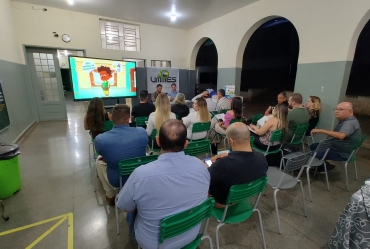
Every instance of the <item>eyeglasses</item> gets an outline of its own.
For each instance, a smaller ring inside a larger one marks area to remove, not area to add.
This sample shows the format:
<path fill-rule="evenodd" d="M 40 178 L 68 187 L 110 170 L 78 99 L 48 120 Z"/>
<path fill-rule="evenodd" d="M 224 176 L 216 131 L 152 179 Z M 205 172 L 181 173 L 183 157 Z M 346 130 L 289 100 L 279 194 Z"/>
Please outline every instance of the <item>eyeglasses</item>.
<path fill-rule="evenodd" d="M 337 108 L 333 108 L 333 111 L 339 111 L 348 110 L 352 110 L 350 109 Z"/>

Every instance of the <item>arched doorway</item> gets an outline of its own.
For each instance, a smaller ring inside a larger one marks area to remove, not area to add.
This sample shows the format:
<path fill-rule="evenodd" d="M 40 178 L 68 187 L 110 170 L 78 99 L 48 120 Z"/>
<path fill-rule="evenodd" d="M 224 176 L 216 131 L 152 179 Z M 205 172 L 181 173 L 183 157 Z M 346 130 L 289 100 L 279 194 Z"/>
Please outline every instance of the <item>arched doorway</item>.
<path fill-rule="evenodd" d="M 213 41 L 209 38 L 204 38 L 199 42 L 202 42 L 197 53 L 195 61 L 196 86 L 195 90 L 195 94 L 198 94 L 204 90 L 209 88 L 216 89 L 217 85 L 217 79 L 218 57 L 217 50 L 215 45 Z"/>
<path fill-rule="evenodd" d="M 275 17 L 265 22 L 255 30 L 248 41 L 245 47 L 243 56 L 240 89 L 244 96 L 246 92 L 250 101 L 259 100 L 265 98 L 270 100 L 275 100 L 277 93 L 281 91 L 293 91 L 294 89 L 299 51 L 299 39 L 298 34 L 293 24 L 287 19 L 280 17 Z"/>

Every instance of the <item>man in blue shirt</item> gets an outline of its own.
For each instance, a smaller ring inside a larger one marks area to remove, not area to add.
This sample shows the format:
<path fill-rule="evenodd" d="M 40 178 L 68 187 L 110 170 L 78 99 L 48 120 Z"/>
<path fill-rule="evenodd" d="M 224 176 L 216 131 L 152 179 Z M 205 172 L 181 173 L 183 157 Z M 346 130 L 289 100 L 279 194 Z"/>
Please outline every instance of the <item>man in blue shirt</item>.
<path fill-rule="evenodd" d="M 130 232 L 136 239 L 141 248 L 151 249 L 158 248 L 160 222 L 163 218 L 186 210 L 201 204 L 207 199 L 210 180 L 210 176 L 204 164 L 198 158 L 185 155 L 183 151 L 186 147 L 188 143 L 186 138 L 187 132 L 186 128 L 182 122 L 178 120 L 168 120 L 161 127 L 157 139 L 157 143 L 162 149 L 162 153 L 157 160 L 148 164 L 138 167 L 130 176 L 118 197 L 117 207 L 128 212 L 127 219 L 130 224 Z M 181 248 L 194 240 L 201 226 L 197 226 L 183 234 L 174 237 L 165 241 L 162 248 Z M 134 221 L 134 228 L 132 225 Z"/>
<path fill-rule="evenodd" d="M 97 136 L 94 140 L 96 152 L 100 155 L 96 162 L 96 166 L 99 178 L 101 180 L 103 187 L 106 192 L 106 200 L 110 206 L 114 206 L 115 197 L 120 184 L 119 179 L 118 163 L 120 160 L 144 156 L 146 155 L 146 146 L 148 142 L 148 137 L 145 130 L 140 127 L 131 127 L 128 125 L 130 118 L 130 107 L 122 104 L 121 105 L 117 105 L 113 108 L 112 119 L 114 125 L 113 129 Z M 128 177 L 122 180 L 124 184 Z"/>
<path fill-rule="evenodd" d="M 173 101 L 177 95 L 178 94 L 177 89 L 177 85 L 175 83 L 171 84 L 171 86 L 172 90 L 166 94 L 170 97 L 170 101 Z"/>

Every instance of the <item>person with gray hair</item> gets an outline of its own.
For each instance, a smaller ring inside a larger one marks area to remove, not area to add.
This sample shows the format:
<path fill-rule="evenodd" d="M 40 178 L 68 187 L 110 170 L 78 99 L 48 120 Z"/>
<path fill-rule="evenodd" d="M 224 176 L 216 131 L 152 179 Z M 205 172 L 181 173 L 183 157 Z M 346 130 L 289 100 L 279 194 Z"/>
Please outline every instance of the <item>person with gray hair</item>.
<path fill-rule="evenodd" d="M 180 120 L 184 117 L 188 116 L 190 112 L 189 108 L 186 104 L 185 97 L 185 95 L 181 93 L 178 93 L 175 98 L 174 101 L 175 102 L 171 107 L 171 112 L 175 113 L 177 115 L 179 120 Z"/>
<path fill-rule="evenodd" d="M 251 182 L 265 176 L 268 168 L 268 164 L 266 159 L 262 153 L 256 152 L 253 151 L 250 144 L 250 133 L 247 125 L 241 122 L 237 122 L 228 126 L 226 132 L 226 136 L 232 149 L 231 153 L 225 153 L 212 157 L 211 160 L 214 163 L 208 168 L 211 178 L 209 191 L 209 195 L 213 196 L 216 202 L 216 207 L 224 207 L 231 186 L 238 184 L 242 184 Z"/>

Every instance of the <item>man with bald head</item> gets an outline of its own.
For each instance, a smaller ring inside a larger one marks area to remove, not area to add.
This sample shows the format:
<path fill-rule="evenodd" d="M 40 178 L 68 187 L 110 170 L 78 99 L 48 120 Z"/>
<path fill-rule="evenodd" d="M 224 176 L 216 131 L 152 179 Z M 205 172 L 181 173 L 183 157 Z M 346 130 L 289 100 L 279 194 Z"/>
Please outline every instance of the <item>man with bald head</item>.
<path fill-rule="evenodd" d="M 311 131 L 311 135 L 318 133 L 321 133 L 334 138 L 334 141 L 331 148 L 327 154 L 326 159 L 336 161 L 344 161 L 348 159 L 353 149 L 360 137 L 362 132 L 358 121 L 354 115 L 353 105 L 349 102 L 340 102 L 334 110 L 335 112 L 335 116 L 339 121 L 338 125 L 335 127 L 334 131 L 332 131 L 321 129 L 314 129 Z M 327 170 L 331 170 L 335 168 L 335 166 L 327 163 Z M 311 144 L 311 150 L 315 150 L 319 143 Z M 316 157 L 321 159 L 324 153 L 318 153 Z M 324 172 L 324 167 L 318 169 L 319 171 Z"/>
<path fill-rule="evenodd" d="M 158 242 L 160 223 L 162 219 L 169 216 L 186 210 L 201 204 L 207 199 L 210 179 L 210 176 L 202 161 L 195 157 L 188 156 L 183 153 L 188 143 L 186 138 L 187 134 L 187 129 L 181 121 L 177 120 L 167 120 L 161 127 L 156 141 L 162 150 L 158 160 L 139 167 L 132 173 L 121 191 L 118 197 L 117 207 L 128 212 L 126 218 L 130 225 L 130 234 L 135 237 L 141 248 L 158 248 Z M 166 248 L 181 248 L 195 239 L 199 231 L 200 225 L 182 234 L 174 237 L 165 241 L 163 247 Z"/>
<path fill-rule="evenodd" d="M 209 193 L 214 198 L 217 203 L 216 207 L 221 207 L 225 204 L 231 186 L 238 184 L 242 184 L 251 182 L 265 176 L 268 168 L 268 164 L 266 159 L 262 153 L 256 152 L 253 151 L 250 145 L 250 133 L 247 125 L 241 122 L 237 122 L 228 126 L 226 132 L 226 136 L 233 151 L 227 154 L 225 153 L 212 157 L 211 160 L 214 163 L 208 168 L 211 178 Z"/>

